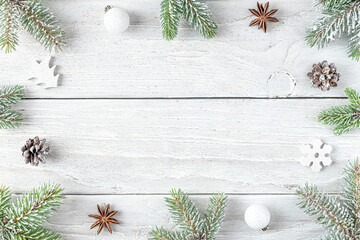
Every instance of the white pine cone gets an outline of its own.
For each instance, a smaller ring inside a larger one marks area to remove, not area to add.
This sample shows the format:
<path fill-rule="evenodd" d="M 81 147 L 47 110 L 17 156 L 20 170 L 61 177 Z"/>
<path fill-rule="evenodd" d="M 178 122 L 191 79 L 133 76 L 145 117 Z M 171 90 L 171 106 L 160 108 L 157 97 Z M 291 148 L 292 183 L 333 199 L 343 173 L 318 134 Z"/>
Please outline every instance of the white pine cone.
<path fill-rule="evenodd" d="M 322 91 L 326 91 L 330 90 L 331 87 L 336 87 L 338 82 L 340 78 L 340 74 L 338 73 L 336 68 L 334 64 L 332 63 L 329 65 L 327 61 L 323 61 L 322 63 L 314 64 L 313 65 L 313 71 L 308 73 L 308 76 L 311 80 L 313 86 L 316 87 L 320 88 Z"/>
<path fill-rule="evenodd" d="M 46 139 L 44 139 L 40 140 L 38 136 L 33 139 L 29 139 L 26 143 L 22 148 L 22 154 L 25 158 L 25 163 L 27 164 L 29 163 L 34 166 L 38 166 L 39 162 L 45 163 L 45 159 L 46 159 L 50 151 L 50 146 L 46 144 Z"/>

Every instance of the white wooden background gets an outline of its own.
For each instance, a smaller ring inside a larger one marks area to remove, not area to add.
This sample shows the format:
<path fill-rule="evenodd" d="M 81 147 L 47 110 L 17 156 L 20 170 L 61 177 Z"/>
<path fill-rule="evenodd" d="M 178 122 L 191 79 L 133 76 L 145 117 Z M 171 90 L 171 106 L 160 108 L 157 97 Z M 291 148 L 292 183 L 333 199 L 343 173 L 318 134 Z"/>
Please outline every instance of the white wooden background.
<path fill-rule="evenodd" d="M 209 193 L 222 191 L 229 195 L 228 213 L 218 239 L 314 239 L 324 232 L 321 227 L 312 223 L 313 218 L 309 217 L 296 207 L 295 187 L 308 181 L 319 185 L 323 190 L 336 194 L 341 188 L 341 171 L 347 161 L 359 155 L 360 131 L 340 137 L 334 137 L 330 129 L 315 122 L 316 113 L 327 107 L 345 103 L 343 90 L 347 85 L 360 90 L 360 69 L 358 64 L 346 58 L 346 41 L 336 43 L 324 50 L 310 49 L 304 42 L 306 29 L 316 17 L 311 0 L 272 0 L 270 7 L 278 9 L 279 23 L 270 24 L 267 35 L 248 25 L 252 18 L 247 10 L 256 6 L 256 0 L 209 0 L 208 2 L 219 25 L 219 34 L 214 40 L 205 40 L 183 23 L 176 41 L 168 42 L 162 39 L 159 23 L 159 0 L 60 0 L 46 3 L 64 26 L 69 38 L 69 45 L 62 53 L 53 54 L 58 73 L 62 74 L 59 88 L 44 90 L 26 79 L 32 76 L 31 62 L 49 56 L 27 33 L 21 33 L 21 44 L 15 53 L 8 55 L 0 54 L 0 84 L 21 84 L 26 86 L 27 99 L 17 106 L 25 118 L 24 125 L 17 130 L 0 130 L 0 180 L 11 187 L 15 193 L 23 193 L 33 187 L 48 181 L 61 182 L 67 196 L 64 206 L 50 221 L 51 228 L 59 231 L 68 239 L 146 239 L 153 225 L 172 225 L 163 199 L 172 188 L 181 188 L 190 194 L 202 210 L 206 206 Z M 316 138 L 320 138 L 335 149 L 333 153 L 334 164 L 318 174 L 299 164 L 301 144 L 308 143 Z M 325 93 L 311 87 L 306 75 L 313 63 L 325 60 L 335 62 L 342 77 L 338 87 Z M 53 152 L 47 164 L 36 168 L 24 164 L 20 149 L 27 139 L 37 135 L 47 139 L 52 146 Z M 109 203 L 121 212 L 117 216 L 121 223 L 112 235 L 105 233 L 96 237 L 96 230 L 88 230 L 93 221 L 86 215 L 96 212 L 96 203 Z M 131 26 L 123 36 L 114 38 L 106 34 L 102 22 L 104 8 L 107 3 L 127 9 L 131 18 Z M 249 229 L 243 219 L 245 209 L 254 202 L 266 205 L 271 210 L 272 218 L 269 232 L 260 232 Z"/>

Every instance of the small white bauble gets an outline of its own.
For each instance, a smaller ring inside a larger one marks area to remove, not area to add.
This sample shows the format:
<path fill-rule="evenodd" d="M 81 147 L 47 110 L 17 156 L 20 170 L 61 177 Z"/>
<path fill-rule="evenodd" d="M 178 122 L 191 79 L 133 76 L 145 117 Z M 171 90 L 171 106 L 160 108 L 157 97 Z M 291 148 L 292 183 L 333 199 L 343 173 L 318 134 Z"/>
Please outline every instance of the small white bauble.
<path fill-rule="evenodd" d="M 129 16 L 127 12 L 119 8 L 110 6 L 105 7 L 104 25 L 105 27 L 108 32 L 112 34 L 118 34 L 123 32 L 126 31 L 129 26 L 130 22 Z"/>
<path fill-rule="evenodd" d="M 255 204 L 248 207 L 245 213 L 245 221 L 250 228 L 257 230 L 261 230 L 266 231 L 270 222 L 271 216 L 269 210 L 264 206 Z"/>

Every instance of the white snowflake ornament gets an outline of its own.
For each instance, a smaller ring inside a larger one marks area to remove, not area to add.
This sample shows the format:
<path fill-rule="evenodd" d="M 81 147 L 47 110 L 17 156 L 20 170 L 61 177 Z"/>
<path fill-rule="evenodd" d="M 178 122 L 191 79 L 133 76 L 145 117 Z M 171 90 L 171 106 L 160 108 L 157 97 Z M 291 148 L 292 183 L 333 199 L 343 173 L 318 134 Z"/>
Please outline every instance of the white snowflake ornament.
<path fill-rule="evenodd" d="M 310 166 L 313 172 L 318 172 L 321 170 L 323 166 L 327 166 L 331 165 L 332 161 L 330 155 L 332 151 L 332 147 L 331 146 L 324 143 L 319 139 L 316 140 L 312 142 L 314 143 L 303 145 L 300 149 L 301 151 L 304 155 L 300 162 L 303 166 Z"/>
<path fill-rule="evenodd" d="M 36 61 L 34 63 L 32 68 L 36 75 L 28 79 L 31 80 L 37 79 L 35 81 L 37 85 L 42 85 L 45 89 L 57 87 L 58 85 L 59 74 L 55 75 L 54 73 L 56 66 L 50 67 L 51 57 L 49 57 L 44 60 L 40 62 Z"/>

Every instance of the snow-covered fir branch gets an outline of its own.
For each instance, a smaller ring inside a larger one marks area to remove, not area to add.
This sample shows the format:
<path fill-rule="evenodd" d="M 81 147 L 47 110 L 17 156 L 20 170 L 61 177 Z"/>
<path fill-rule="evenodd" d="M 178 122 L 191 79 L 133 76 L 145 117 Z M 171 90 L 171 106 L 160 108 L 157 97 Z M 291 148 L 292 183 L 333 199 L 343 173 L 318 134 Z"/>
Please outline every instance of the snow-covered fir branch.
<path fill-rule="evenodd" d="M 330 43 L 344 36 L 349 38 L 349 42 L 348 53 L 350 57 L 356 60 L 360 60 L 360 30 L 358 26 L 360 19 L 360 0 L 317 0 L 316 4 L 322 13 L 314 25 L 309 31 L 306 40 L 310 46 L 317 46 L 321 49 Z"/>
<path fill-rule="evenodd" d="M 18 43 L 18 33 L 20 23 L 23 28 L 39 42 L 43 46 L 50 51 L 57 51 L 66 45 L 66 41 L 64 32 L 49 9 L 42 5 L 41 1 L 6 0 L 0 0 L 0 48 L 7 53 L 14 51 Z"/>
<path fill-rule="evenodd" d="M 347 133 L 356 129 L 360 127 L 360 105 L 359 94 L 355 90 L 350 88 L 345 88 L 345 92 L 350 103 L 345 105 L 335 106 L 325 110 L 320 113 L 317 118 L 319 122 L 325 125 L 329 125 L 334 126 L 333 131 L 335 135 L 341 135 Z"/>
<path fill-rule="evenodd" d="M 227 203 L 227 197 L 223 194 L 216 194 L 211 197 L 208 207 L 204 216 L 201 215 L 193 203 L 186 194 L 180 190 L 171 190 L 171 198 L 165 198 L 170 213 L 173 220 L 177 226 L 175 231 L 169 230 L 162 227 L 155 227 L 151 232 L 151 240 L 161 240 L 165 239 L 170 240 L 214 240 L 216 235 L 220 229 L 222 223 L 225 215 L 225 210 Z"/>
<path fill-rule="evenodd" d="M 312 186 L 307 184 L 303 187 L 298 187 L 297 192 L 299 199 L 298 206 L 310 215 L 317 215 L 317 222 L 323 225 L 329 231 L 325 239 L 353 240 L 360 239 L 359 219 L 360 197 L 360 163 L 358 158 L 347 166 L 344 171 L 344 191 L 341 193 L 340 198 L 336 197 L 332 197 L 325 193 L 320 192 L 316 186 Z"/>
<path fill-rule="evenodd" d="M 215 37 L 217 28 L 216 23 L 212 19 L 211 13 L 208 7 L 203 0 L 162 0 L 161 5 L 161 13 L 160 15 L 163 32 L 163 37 L 168 40 L 172 40 L 177 37 L 180 19 L 182 17 L 196 30 L 197 30 L 202 34 L 204 38 L 211 38 Z"/>
<path fill-rule="evenodd" d="M 34 189 L 14 202 L 11 202 L 11 194 L 8 188 L 4 186 L 0 186 L 0 239 L 6 240 L 17 239 L 21 240 L 31 239 L 54 240 L 58 240 L 63 239 L 61 235 L 42 226 L 46 221 L 60 205 L 64 197 L 61 193 L 64 190 L 57 184 L 45 184 L 42 186 Z"/>
<path fill-rule="evenodd" d="M 11 105 L 18 103 L 23 97 L 24 99 L 24 88 L 21 86 L 17 85 L 15 86 L 5 86 L 2 88 L 0 88 L 0 129 L 7 128 L 14 128 L 20 126 L 22 121 L 22 118 L 20 113 L 16 111 L 11 109 Z"/>

